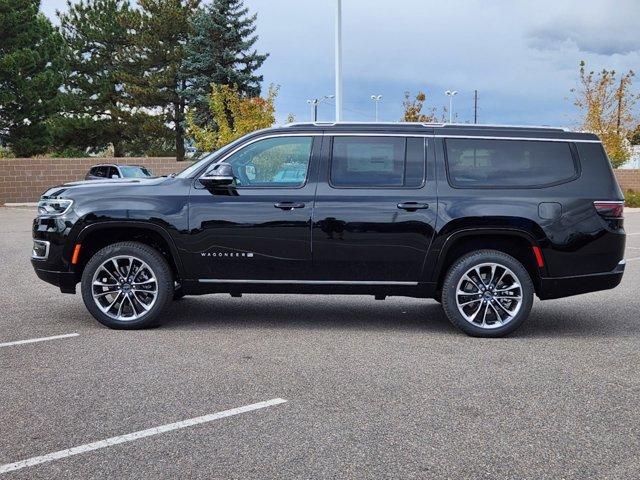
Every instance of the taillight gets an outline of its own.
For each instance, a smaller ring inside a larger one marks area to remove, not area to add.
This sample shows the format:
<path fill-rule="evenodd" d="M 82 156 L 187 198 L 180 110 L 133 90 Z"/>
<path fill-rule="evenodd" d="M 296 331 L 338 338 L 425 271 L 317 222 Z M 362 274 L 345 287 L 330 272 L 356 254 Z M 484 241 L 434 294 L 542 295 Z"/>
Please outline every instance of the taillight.
<path fill-rule="evenodd" d="M 624 202 L 618 201 L 594 201 L 594 206 L 598 214 L 605 218 L 612 219 L 620 219 L 623 217 L 624 209 Z"/>

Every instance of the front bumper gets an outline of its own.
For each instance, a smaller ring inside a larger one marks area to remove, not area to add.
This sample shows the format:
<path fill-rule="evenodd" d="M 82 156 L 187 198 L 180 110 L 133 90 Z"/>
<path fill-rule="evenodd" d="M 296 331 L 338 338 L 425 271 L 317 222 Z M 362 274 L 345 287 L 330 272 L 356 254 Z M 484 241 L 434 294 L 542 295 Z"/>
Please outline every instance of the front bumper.
<path fill-rule="evenodd" d="M 74 272 L 50 270 L 43 268 L 41 268 L 40 261 L 32 259 L 32 264 L 36 274 L 40 279 L 55 286 L 59 287 L 62 293 L 76 293 L 76 288 L 77 280 Z"/>
<path fill-rule="evenodd" d="M 542 300 L 560 298 L 596 291 L 611 289 L 619 285 L 622 279 L 626 264 L 625 260 L 621 260 L 613 271 L 608 272 L 566 277 L 548 278 L 541 278 L 537 296 Z"/>

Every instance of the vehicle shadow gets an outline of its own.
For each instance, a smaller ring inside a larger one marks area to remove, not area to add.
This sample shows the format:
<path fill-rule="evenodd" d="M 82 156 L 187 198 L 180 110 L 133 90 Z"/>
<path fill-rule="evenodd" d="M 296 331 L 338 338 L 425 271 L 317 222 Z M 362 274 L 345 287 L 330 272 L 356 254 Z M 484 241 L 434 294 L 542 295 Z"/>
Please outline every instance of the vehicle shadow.
<path fill-rule="evenodd" d="M 219 294 L 197 297 L 188 297 L 172 304 L 163 316 L 161 327 L 171 329 L 247 328 L 257 327 L 287 329 L 351 329 L 427 332 L 465 336 L 449 322 L 441 306 L 432 300 L 393 297 L 383 301 L 376 301 L 367 296 L 349 296 L 247 295 L 240 299 Z M 518 330 L 508 337 L 512 339 L 566 337 L 573 338 L 612 337 L 638 330 L 639 326 L 613 322 L 607 317 L 605 312 L 583 306 L 567 305 L 560 301 L 553 304 L 544 305 L 536 301 L 528 320 Z"/>
<path fill-rule="evenodd" d="M 188 297 L 178 302 L 174 302 L 163 317 L 162 327 L 175 329 L 221 327 L 246 328 L 255 327 L 293 329 L 368 329 L 459 334 L 457 330 L 448 321 L 440 305 L 432 301 L 421 299 L 400 299 L 394 298 L 383 301 L 376 301 L 370 297 L 328 296 L 305 296 L 281 295 L 277 296 L 255 295 L 247 295 L 240 299 L 226 297 L 222 295 L 197 297 Z"/>

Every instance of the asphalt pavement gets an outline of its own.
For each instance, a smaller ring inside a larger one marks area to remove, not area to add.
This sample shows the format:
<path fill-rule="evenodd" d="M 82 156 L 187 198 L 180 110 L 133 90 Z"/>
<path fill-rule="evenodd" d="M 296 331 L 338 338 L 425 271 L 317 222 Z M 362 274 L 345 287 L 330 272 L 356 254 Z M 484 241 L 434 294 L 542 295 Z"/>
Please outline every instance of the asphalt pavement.
<path fill-rule="evenodd" d="M 317 478 L 577 478 L 640 479 L 640 213 L 627 214 L 627 271 L 618 289 L 552 301 L 535 301 L 529 320 L 512 337 L 492 340 L 467 337 L 449 324 L 440 306 L 432 300 L 392 298 L 379 302 L 368 296 L 245 295 L 241 298 L 219 295 L 186 298 L 172 304 L 161 328 L 142 331 L 112 331 L 101 326 L 87 312 L 79 295 L 66 295 L 37 279 L 29 263 L 32 209 L 0 209 L 0 477 L 10 479 Z M 61 336 L 31 343 L 14 342 Z"/>

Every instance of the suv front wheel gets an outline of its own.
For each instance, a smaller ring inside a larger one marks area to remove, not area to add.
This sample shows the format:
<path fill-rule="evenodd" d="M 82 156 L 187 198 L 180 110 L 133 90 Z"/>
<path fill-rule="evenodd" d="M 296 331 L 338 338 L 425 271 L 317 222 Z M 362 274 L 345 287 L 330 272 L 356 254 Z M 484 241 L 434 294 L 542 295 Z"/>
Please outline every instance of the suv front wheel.
<path fill-rule="evenodd" d="M 89 260 L 82 275 L 81 288 L 84 303 L 92 315 L 101 323 L 108 327 L 116 329 L 135 329 L 144 328 L 154 325 L 163 309 L 170 303 L 174 293 L 174 282 L 170 266 L 161 254 L 150 246 L 136 242 L 122 242 L 107 246 L 100 250 Z"/>
<path fill-rule="evenodd" d="M 528 316 L 532 306 L 534 289 L 530 276 L 521 263 L 508 254 L 493 250 L 480 250 L 461 257 L 448 271 L 442 289 L 442 304 L 449 319 L 453 324 L 471 336 L 486 337 L 500 337 L 508 334 L 517 329 Z"/>

